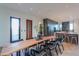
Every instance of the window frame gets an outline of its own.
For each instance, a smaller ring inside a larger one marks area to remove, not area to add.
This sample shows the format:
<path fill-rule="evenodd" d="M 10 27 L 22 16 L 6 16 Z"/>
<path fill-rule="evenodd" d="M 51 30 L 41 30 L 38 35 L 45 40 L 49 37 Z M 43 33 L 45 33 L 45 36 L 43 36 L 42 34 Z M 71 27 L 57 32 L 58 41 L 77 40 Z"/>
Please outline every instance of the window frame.
<path fill-rule="evenodd" d="M 20 33 L 21 25 L 21 19 L 16 17 L 10 16 L 10 43 L 13 43 L 18 42 L 24 40 L 22 39 L 21 38 L 21 31 Z M 17 40 L 13 41 L 12 38 L 12 18 L 15 19 L 19 20 L 19 40 Z"/>

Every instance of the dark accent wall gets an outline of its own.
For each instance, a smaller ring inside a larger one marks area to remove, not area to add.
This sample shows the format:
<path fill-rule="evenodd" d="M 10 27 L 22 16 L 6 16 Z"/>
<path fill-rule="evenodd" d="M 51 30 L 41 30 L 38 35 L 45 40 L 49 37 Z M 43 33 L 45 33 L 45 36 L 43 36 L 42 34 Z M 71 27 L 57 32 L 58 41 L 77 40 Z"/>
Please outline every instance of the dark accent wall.
<path fill-rule="evenodd" d="M 50 32 L 50 27 L 52 26 L 48 26 L 50 23 L 53 27 L 54 24 L 58 24 L 58 22 L 52 20 L 47 18 L 45 18 L 44 20 L 43 18 L 44 30 L 44 36 L 53 35 L 54 31 L 52 29 Z"/>

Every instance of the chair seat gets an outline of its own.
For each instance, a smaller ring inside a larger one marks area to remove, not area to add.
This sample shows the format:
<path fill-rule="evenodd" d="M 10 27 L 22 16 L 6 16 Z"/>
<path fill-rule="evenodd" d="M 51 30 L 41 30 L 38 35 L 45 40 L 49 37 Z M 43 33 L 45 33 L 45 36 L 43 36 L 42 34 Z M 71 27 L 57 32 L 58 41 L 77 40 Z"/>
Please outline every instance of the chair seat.
<path fill-rule="evenodd" d="M 35 49 L 31 49 L 31 52 L 33 52 L 32 55 L 37 56 L 42 56 L 46 54 L 45 49 L 41 49 L 37 50 Z"/>
<path fill-rule="evenodd" d="M 46 52 L 43 50 L 42 50 L 37 54 L 35 55 L 38 56 L 42 56 L 46 55 Z"/>

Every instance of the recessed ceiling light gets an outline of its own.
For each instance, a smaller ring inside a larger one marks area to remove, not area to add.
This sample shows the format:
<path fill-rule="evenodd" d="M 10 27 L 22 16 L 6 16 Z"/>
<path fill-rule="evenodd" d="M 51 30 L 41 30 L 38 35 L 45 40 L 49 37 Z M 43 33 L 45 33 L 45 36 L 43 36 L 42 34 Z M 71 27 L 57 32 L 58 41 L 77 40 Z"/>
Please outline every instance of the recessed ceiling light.
<path fill-rule="evenodd" d="M 30 8 L 31 12 L 33 9 L 34 8 Z"/>

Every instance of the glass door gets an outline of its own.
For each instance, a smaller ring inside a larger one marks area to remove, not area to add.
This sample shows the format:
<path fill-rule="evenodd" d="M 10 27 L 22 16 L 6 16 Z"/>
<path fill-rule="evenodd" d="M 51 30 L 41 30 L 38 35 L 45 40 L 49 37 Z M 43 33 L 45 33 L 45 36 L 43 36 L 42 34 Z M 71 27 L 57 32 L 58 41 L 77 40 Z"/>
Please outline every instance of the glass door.
<path fill-rule="evenodd" d="M 21 40 L 20 37 L 20 18 L 12 17 L 10 17 L 10 42 L 16 42 Z"/>

